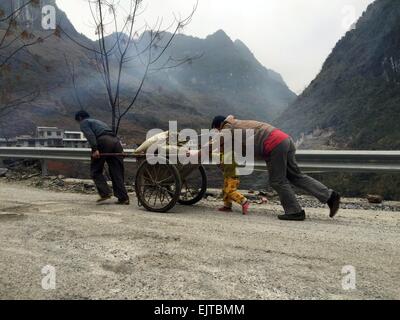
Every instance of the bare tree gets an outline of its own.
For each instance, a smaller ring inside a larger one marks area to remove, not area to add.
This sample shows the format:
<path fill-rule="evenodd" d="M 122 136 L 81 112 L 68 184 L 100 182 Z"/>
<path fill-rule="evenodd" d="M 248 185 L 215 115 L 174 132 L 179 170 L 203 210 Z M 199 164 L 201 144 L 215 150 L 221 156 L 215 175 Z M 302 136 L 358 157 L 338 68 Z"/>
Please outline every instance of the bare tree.
<path fill-rule="evenodd" d="M 89 51 L 94 56 L 96 67 L 102 78 L 111 115 L 111 124 L 114 132 L 118 133 L 122 120 L 132 109 L 137 101 L 149 74 L 166 69 L 174 68 L 191 61 L 198 57 L 191 57 L 175 58 L 171 56 L 166 57 L 167 50 L 171 45 L 175 37 L 183 28 L 189 24 L 197 8 L 197 2 L 190 14 L 184 18 L 174 17 L 174 21 L 168 28 L 163 28 L 163 20 L 159 19 L 151 28 L 147 23 L 138 28 L 138 17 L 144 13 L 143 0 L 130 0 L 129 8 L 122 8 L 118 1 L 108 0 L 88 0 L 97 37 L 96 46 L 92 47 L 82 43 L 72 37 L 66 32 L 60 28 L 60 32 L 64 33 L 71 41 Z M 134 63 L 141 65 L 139 79 L 136 84 L 128 84 L 126 80 L 128 76 L 127 69 Z"/>
<path fill-rule="evenodd" d="M 68 59 L 66 55 L 64 53 L 64 59 L 70 75 L 75 97 L 75 100 L 77 104 L 80 108 L 81 110 L 85 109 L 81 101 L 79 93 L 77 86 L 77 79 L 75 65 L 72 61 L 72 64 Z"/>
<path fill-rule="evenodd" d="M 41 43 L 53 34 L 50 34 L 44 37 L 36 36 L 21 25 L 18 21 L 22 11 L 29 6 L 39 6 L 39 0 L 26 0 L 23 4 L 7 13 L 0 7 L 0 76 L 3 80 L 2 87 L 0 91 L 0 116 L 5 116 L 18 106 L 29 103 L 39 96 L 39 90 L 35 89 L 29 92 L 18 89 L 18 82 L 20 78 L 13 68 L 13 64 L 27 68 L 29 67 L 29 63 L 25 61 L 21 61 L 18 55 L 20 52 L 25 51 L 30 47 L 35 45 Z M 8 78 L 12 78 L 14 81 L 4 81 Z"/>

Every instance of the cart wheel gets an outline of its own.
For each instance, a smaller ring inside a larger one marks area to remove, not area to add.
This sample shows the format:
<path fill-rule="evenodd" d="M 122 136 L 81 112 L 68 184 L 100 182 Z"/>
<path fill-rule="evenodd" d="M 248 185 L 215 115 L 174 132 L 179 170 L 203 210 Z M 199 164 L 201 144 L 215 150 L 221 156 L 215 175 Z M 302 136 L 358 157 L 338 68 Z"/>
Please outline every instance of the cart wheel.
<path fill-rule="evenodd" d="M 194 170 L 187 176 L 182 178 L 182 189 L 180 197 L 178 202 L 183 205 L 193 205 L 197 203 L 202 200 L 207 190 L 207 177 L 205 169 L 203 166 L 199 166 L 196 170 Z"/>
<path fill-rule="evenodd" d="M 179 172 L 174 165 L 165 164 L 159 164 L 151 165 L 145 160 L 140 166 L 137 172 L 135 183 L 135 190 L 140 204 L 149 211 L 154 212 L 167 212 L 175 206 L 179 198 L 181 190 L 181 181 Z"/>

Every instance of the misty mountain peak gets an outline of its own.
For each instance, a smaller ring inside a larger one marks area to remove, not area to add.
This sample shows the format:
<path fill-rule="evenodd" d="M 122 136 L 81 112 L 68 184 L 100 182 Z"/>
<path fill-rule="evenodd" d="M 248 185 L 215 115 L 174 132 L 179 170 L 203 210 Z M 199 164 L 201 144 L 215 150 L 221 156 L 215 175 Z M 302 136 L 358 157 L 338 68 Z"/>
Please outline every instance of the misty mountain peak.
<path fill-rule="evenodd" d="M 212 114 L 234 114 L 240 117 L 259 119 L 269 121 L 277 117 L 296 97 L 281 79 L 262 65 L 254 56 L 244 43 L 240 41 L 235 42 L 221 29 L 205 38 L 200 38 L 181 34 L 176 35 L 153 69 L 169 66 L 164 70 L 150 73 L 145 82 L 146 88 L 141 93 L 137 103 L 139 107 L 128 118 L 129 124 L 125 131 L 130 134 L 156 126 L 160 127 L 168 119 L 176 119 L 186 126 L 191 126 L 195 123 L 208 125 Z M 46 90 L 58 82 L 65 90 L 51 90 L 50 97 L 46 103 L 30 108 L 19 122 L 19 127 L 11 120 L 7 129 L 20 135 L 19 128 L 35 127 L 32 119 L 40 118 L 44 125 L 71 121 L 65 114 L 71 114 L 79 107 L 72 89 L 69 71 L 65 62 L 65 53 L 69 61 L 74 62 L 77 85 L 81 102 L 91 113 L 100 114 L 108 112 L 108 105 L 104 98 L 103 83 L 85 49 L 62 37 L 59 39 L 46 41 L 29 49 L 38 57 L 43 65 L 49 66 L 49 73 L 41 69 L 29 70 L 20 84 L 20 88 L 31 88 L 33 81 Z M 136 84 L 141 82 L 144 69 L 141 59 L 132 58 L 124 69 L 121 90 L 125 96 L 136 89 Z M 62 28 L 78 42 L 86 44 L 89 48 L 98 46 L 97 41 L 93 41 L 77 33 L 65 14 L 61 10 L 57 10 L 57 22 L 61 24 Z M 141 36 L 135 39 L 137 46 L 130 46 L 128 56 L 137 57 L 138 52 L 146 52 L 152 31 L 145 31 Z M 119 50 L 115 45 L 116 39 L 128 39 L 128 35 L 119 33 L 111 33 L 105 39 L 107 49 Z M 170 32 L 162 32 L 157 39 L 157 45 L 153 50 L 159 49 L 167 43 L 172 36 Z M 118 54 L 110 56 L 110 65 L 118 66 Z M 190 62 L 174 67 L 174 61 L 184 60 L 188 58 Z M 31 58 L 29 53 L 21 51 L 21 55 Z M 53 118 L 42 115 L 53 114 Z"/>
<path fill-rule="evenodd" d="M 344 37 L 340 39 L 325 62 L 320 73 L 296 101 L 277 119 L 276 124 L 296 138 L 313 133 L 317 129 L 336 132 L 329 144 L 343 148 L 366 149 L 387 149 L 395 150 L 400 148 L 399 130 L 400 116 L 399 110 L 400 84 L 400 7 L 398 1 L 388 0 L 377 0 L 371 4 L 356 24 L 356 28 L 346 33 Z"/>
<path fill-rule="evenodd" d="M 210 35 L 206 38 L 206 40 L 210 40 L 218 42 L 224 43 L 224 42 L 232 44 L 233 42 L 229 36 L 221 29 L 217 31 L 214 34 Z"/>
<path fill-rule="evenodd" d="M 21 8 L 18 15 L 16 20 L 20 26 L 24 27 L 29 28 L 33 31 L 43 31 L 42 24 L 42 7 L 46 5 L 50 5 L 56 7 L 56 17 L 57 25 L 61 27 L 65 31 L 69 33 L 69 35 L 76 35 L 78 34 L 76 30 L 63 11 L 59 9 L 55 0 L 40 0 L 30 3 L 24 0 L 9 0 L 7 1 L 0 1 L 0 9 L 3 10 L 6 16 L 14 12 L 17 8 Z"/>
<path fill-rule="evenodd" d="M 234 41 L 234 43 L 237 50 L 238 50 L 243 54 L 249 56 L 254 57 L 254 55 L 251 51 L 246 45 L 245 43 L 238 39 Z"/>
<path fill-rule="evenodd" d="M 121 43 L 129 41 L 129 37 L 127 34 L 120 32 L 115 32 L 105 37 L 105 40 L 108 44 L 109 42 L 113 44 L 118 40 Z"/>

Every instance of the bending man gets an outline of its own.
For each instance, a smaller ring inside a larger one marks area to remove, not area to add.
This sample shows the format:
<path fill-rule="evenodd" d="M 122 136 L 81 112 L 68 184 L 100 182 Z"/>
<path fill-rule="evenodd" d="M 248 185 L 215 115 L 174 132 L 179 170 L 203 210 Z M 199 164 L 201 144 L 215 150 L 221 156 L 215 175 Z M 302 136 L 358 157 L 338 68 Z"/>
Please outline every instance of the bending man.
<path fill-rule="evenodd" d="M 102 202 L 111 198 L 112 194 L 111 191 L 103 174 L 105 162 L 107 162 L 114 192 L 114 196 L 118 198 L 118 202 L 115 204 L 129 205 L 129 197 L 126 190 L 124 180 L 124 164 L 122 156 L 113 156 L 101 157 L 100 153 L 114 153 L 119 154 L 123 153 L 123 149 L 119 139 L 106 124 L 98 120 L 90 118 L 90 115 L 85 111 L 79 111 L 75 116 L 75 120 L 80 123 L 80 127 L 88 141 L 92 149 L 91 172 L 91 176 L 94 181 L 100 197 L 97 202 Z"/>
<path fill-rule="evenodd" d="M 323 203 L 328 204 L 330 211 L 330 217 L 333 218 L 339 210 L 340 200 L 340 195 L 336 192 L 327 188 L 327 187 L 318 181 L 302 173 L 297 164 L 295 156 L 296 150 L 294 142 L 287 134 L 267 123 L 249 120 L 238 120 L 231 116 L 227 117 L 221 116 L 216 116 L 212 124 L 212 128 L 219 130 L 227 129 L 232 130 L 254 130 L 254 150 L 256 158 L 266 160 L 269 174 L 270 185 L 278 194 L 285 213 L 284 215 L 280 215 L 278 219 L 285 220 L 303 221 L 306 217 L 305 212 L 300 205 L 293 190 L 292 185 L 296 186 L 314 196 Z"/>

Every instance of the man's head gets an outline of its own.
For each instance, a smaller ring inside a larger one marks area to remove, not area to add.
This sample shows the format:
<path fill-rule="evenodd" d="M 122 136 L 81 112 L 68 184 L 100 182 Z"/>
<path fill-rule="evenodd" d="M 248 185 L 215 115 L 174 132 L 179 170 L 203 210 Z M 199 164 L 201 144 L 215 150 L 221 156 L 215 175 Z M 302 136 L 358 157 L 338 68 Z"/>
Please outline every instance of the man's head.
<path fill-rule="evenodd" d="M 213 121 L 212 124 L 212 129 L 214 129 L 221 130 L 224 123 L 227 117 L 225 116 L 216 116 Z"/>
<path fill-rule="evenodd" d="M 78 122 L 80 122 L 88 118 L 90 118 L 90 116 L 86 111 L 82 110 L 78 112 L 75 115 L 75 120 Z"/>

